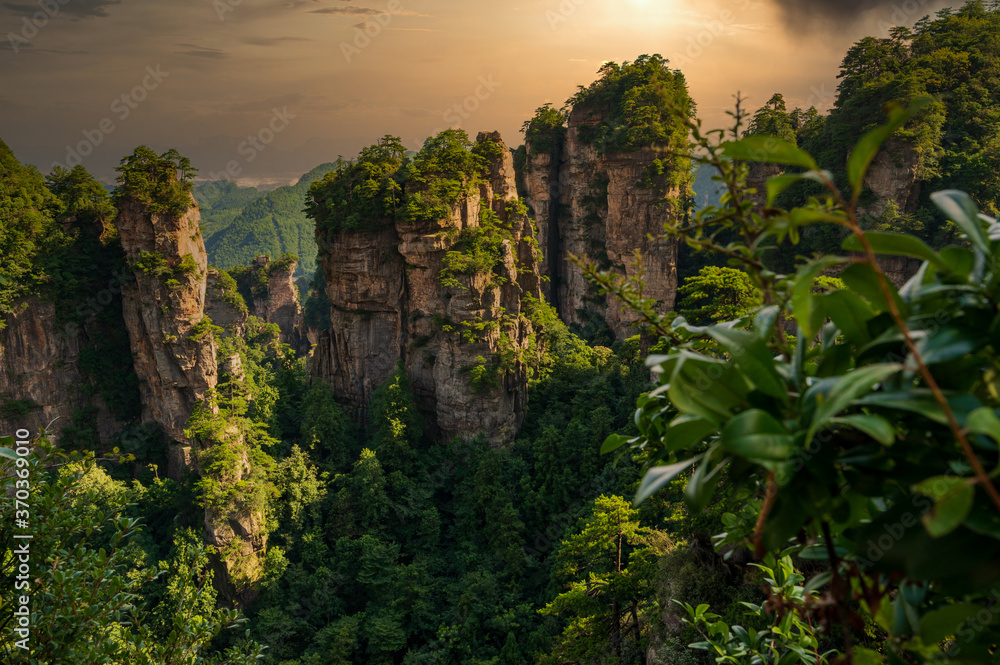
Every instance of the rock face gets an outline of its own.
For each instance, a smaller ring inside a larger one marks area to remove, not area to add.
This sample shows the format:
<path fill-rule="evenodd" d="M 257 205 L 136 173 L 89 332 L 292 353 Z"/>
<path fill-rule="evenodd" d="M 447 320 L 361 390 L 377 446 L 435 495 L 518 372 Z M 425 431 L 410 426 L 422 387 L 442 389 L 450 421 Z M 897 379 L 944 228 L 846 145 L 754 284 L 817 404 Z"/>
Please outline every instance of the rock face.
<path fill-rule="evenodd" d="M 569 255 L 587 256 L 603 269 L 611 269 L 630 278 L 638 276 L 634 263 L 636 250 L 642 254 L 646 298 L 656 299 L 665 312 L 673 307 L 677 290 L 676 242 L 672 240 L 655 240 L 663 234 L 663 225 L 677 220 L 680 206 L 675 204 L 683 195 L 679 187 L 665 185 L 663 180 L 644 177 L 658 155 L 650 150 L 627 153 L 600 153 L 581 139 L 581 129 L 600 124 L 600 117 L 578 107 L 571 114 L 565 139 L 552 153 L 534 154 L 530 144 L 526 146 L 528 155 L 523 181 L 526 201 L 533 213 L 539 232 L 539 243 L 543 257 L 542 274 L 549 278 L 549 299 L 567 324 L 579 329 L 596 319 L 605 320 L 617 339 L 623 339 L 634 334 L 635 315 L 605 297 L 600 297 L 586 280 L 581 269 L 568 260 Z"/>
<path fill-rule="evenodd" d="M 421 409 L 433 418 L 441 438 L 468 437 L 482 432 L 497 446 L 512 440 L 523 417 L 527 381 L 524 355 L 538 352 L 532 325 L 526 316 L 526 296 L 540 297 L 537 256 L 530 219 L 518 207 L 512 157 L 497 133 L 480 133 L 477 142 L 491 141 L 501 148 L 483 182 L 452 205 L 446 217 L 425 222 L 383 220 L 373 231 L 316 233 L 328 294 L 332 307 L 332 327 L 322 334 L 314 352 L 312 373 L 330 384 L 339 397 L 363 409 L 375 388 L 402 363 Z M 492 211 L 512 236 L 502 242 L 502 261 L 491 271 L 456 275 L 457 284 L 443 285 L 441 277 L 447 253 L 458 248 L 459 234 L 477 228 L 486 210 Z"/>
<path fill-rule="evenodd" d="M 916 211 L 920 194 L 920 182 L 919 178 L 920 158 L 912 146 L 905 142 L 891 139 L 882 148 L 873 161 L 865 177 L 865 184 L 878 198 L 863 211 L 875 217 L 881 215 L 889 201 L 894 201 L 901 212 L 911 213 Z"/>
<path fill-rule="evenodd" d="M 223 328 L 227 335 L 243 336 L 248 316 L 247 308 L 234 288 L 228 288 L 223 282 L 222 275 L 215 268 L 209 268 L 207 273 L 205 315 L 211 318 L 214 324 Z"/>
<path fill-rule="evenodd" d="M 58 442 L 58 432 L 71 422 L 74 410 L 89 406 L 96 407 L 98 432 L 101 439 L 107 441 L 124 426 L 117 422 L 101 402 L 99 394 L 89 398 L 83 387 L 86 382 L 78 367 L 81 344 L 81 330 L 75 325 L 58 326 L 55 307 L 52 302 L 35 297 L 27 298 L 7 319 L 5 328 L 0 333 L 0 430 L 10 435 L 19 429 L 27 429 L 33 437 L 44 426 Z"/>
<path fill-rule="evenodd" d="M 146 204 L 129 198 L 120 201 L 117 226 L 129 265 L 133 267 L 136 279 L 123 288 L 123 313 L 142 394 L 143 420 L 157 422 L 170 440 L 168 447 L 169 474 L 176 478 L 191 470 L 205 477 L 214 446 L 236 448 L 237 463 L 212 479 L 222 484 L 237 483 L 251 472 L 242 435 L 234 426 L 225 430 L 224 440 L 190 438 L 184 433 L 196 406 L 217 412 L 212 393 L 219 381 L 216 341 L 210 331 L 198 326 L 205 320 L 209 275 L 206 252 L 199 228 L 200 215 L 194 201 L 182 216 L 151 212 Z M 253 583 L 259 576 L 260 561 L 266 542 L 262 515 L 256 510 L 237 507 L 224 510 L 208 504 L 205 514 L 205 539 L 221 553 L 215 563 L 219 589 L 227 599 L 246 602 L 254 596 Z M 217 300 L 207 309 L 227 318 Z M 240 326 L 240 318 L 237 312 L 233 325 Z M 232 368 L 233 359 L 223 359 Z"/>
<path fill-rule="evenodd" d="M 266 276 L 266 289 L 254 294 L 253 302 L 248 304 L 253 315 L 278 326 L 280 330 L 280 341 L 289 345 L 301 354 L 308 353 L 311 344 L 307 338 L 299 296 L 294 277 L 297 261 L 272 262 L 269 256 L 259 256 L 254 259 L 251 269 L 254 273 L 260 273 Z"/>
<path fill-rule="evenodd" d="M 123 287 L 123 312 L 142 393 L 143 420 L 157 422 L 172 441 L 169 458 L 169 473 L 177 478 L 192 465 L 191 444 L 184 432 L 195 403 L 205 400 L 218 381 L 214 338 L 210 335 L 198 335 L 194 329 L 202 320 L 205 311 L 207 280 L 207 256 L 199 229 L 200 217 L 196 206 L 180 217 L 148 212 L 144 204 L 126 198 L 121 204 L 117 225 L 128 262 L 134 269 L 136 281 Z"/>

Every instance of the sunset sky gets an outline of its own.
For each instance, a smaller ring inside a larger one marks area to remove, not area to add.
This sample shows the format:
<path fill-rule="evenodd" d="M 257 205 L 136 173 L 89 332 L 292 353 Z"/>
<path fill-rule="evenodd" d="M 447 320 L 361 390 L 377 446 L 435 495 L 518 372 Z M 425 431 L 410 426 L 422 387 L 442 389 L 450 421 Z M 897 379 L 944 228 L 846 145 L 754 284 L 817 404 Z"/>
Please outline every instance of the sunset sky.
<path fill-rule="evenodd" d="M 838 65 L 847 46 L 865 34 L 884 36 L 892 24 L 909 24 L 949 3 L 920 0 L 875 3 L 774 0 L 518 0 L 509 1 L 405 0 L 29 0 L 0 4 L 0 136 L 20 158 L 48 172 L 56 162 L 72 164 L 70 146 L 91 173 L 108 180 L 121 157 L 143 142 L 158 150 L 176 147 L 201 170 L 200 176 L 233 177 L 240 182 L 288 182 L 321 162 L 352 155 L 384 134 L 396 134 L 415 150 L 430 133 L 456 125 L 470 132 L 497 128 L 511 146 L 520 143 L 519 125 L 546 101 L 561 106 L 580 84 L 590 83 L 604 60 L 630 60 L 643 53 L 661 53 L 684 72 L 705 124 L 718 127 L 738 90 L 754 109 L 776 91 L 783 92 L 791 105 L 827 107 L 832 103 Z"/>

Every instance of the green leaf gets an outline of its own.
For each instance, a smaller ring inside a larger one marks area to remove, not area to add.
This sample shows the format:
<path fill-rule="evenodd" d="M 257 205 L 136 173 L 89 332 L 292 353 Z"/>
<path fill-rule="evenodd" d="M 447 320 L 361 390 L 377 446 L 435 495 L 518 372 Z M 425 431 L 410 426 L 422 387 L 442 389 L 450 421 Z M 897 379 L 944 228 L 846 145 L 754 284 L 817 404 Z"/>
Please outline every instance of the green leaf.
<path fill-rule="evenodd" d="M 987 407 L 982 407 L 970 413 L 966 423 L 968 430 L 974 433 L 985 435 L 1000 443 L 1000 419 L 993 410 Z"/>
<path fill-rule="evenodd" d="M 801 173 L 793 174 L 783 174 L 769 178 L 767 182 L 767 206 L 769 207 L 773 205 L 775 199 L 790 186 L 802 180 L 809 180 L 821 183 L 825 181 L 833 182 L 833 175 L 826 171 L 818 171 L 812 170 Z"/>
<path fill-rule="evenodd" d="M 990 341 L 985 331 L 974 332 L 951 325 L 939 328 L 916 343 L 917 347 L 925 363 L 932 364 L 952 361 L 972 354 L 984 347 Z"/>
<path fill-rule="evenodd" d="M 787 404 L 788 400 L 788 391 L 782 378 L 776 369 L 774 357 L 764 340 L 750 332 L 739 330 L 725 326 L 712 326 L 707 333 L 724 348 L 744 374 L 762 392 Z"/>
<path fill-rule="evenodd" d="M 727 142 L 722 147 L 724 155 L 732 159 L 747 161 L 798 166 L 813 171 L 819 171 L 818 166 L 813 158 L 807 152 L 788 142 L 772 137 L 756 135 L 744 138 L 740 140 Z"/>
<path fill-rule="evenodd" d="M 15 460 L 19 458 L 16 452 L 12 449 L 4 447 L 0 447 L 0 456 L 8 459 Z"/>
<path fill-rule="evenodd" d="M 854 665 L 883 665 L 883 657 L 877 652 L 870 649 L 859 647 L 855 647 L 853 651 L 854 659 Z"/>
<path fill-rule="evenodd" d="M 715 424 L 719 423 L 730 416 L 734 408 L 744 402 L 749 389 L 743 377 L 728 363 L 686 351 L 682 351 L 679 355 L 680 359 L 674 371 L 669 385 L 668 396 L 675 406 L 682 412 L 699 416 Z"/>
<path fill-rule="evenodd" d="M 675 463 L 671 465 L 654 467 L 648 470 L 644 476 L 633 501 L 633 506 L 637 506 L 671 480 L 686 469 L 691 467 L 693 463 L 697 461 L 697 457 Z"/>
<path fill-rule="evenodd" d="M 969 603 L 956 603 L 929 612 L 920 619 L 920 634 L 924 643 L 930 645 L 936 644 L 951 636 L 955 636 L 962 623 L 969 618 L 976 615 L 982 608 L 977 605 Z"/>
<path fill-rule="evenodd" d="M 663 441 L 666 449 L 670 451 L 676 451 L 690 448 L 700 442 L 709 434 L 717 429 L 717 425 L 709 421 L 699 417 L 686 414 L 682 414 L 673 420 L 664 434 Z"/>
<path fill-rule="evenodd" d="M 607 437 L 600 450 L 600 454 L 606 454 L 615 451 L 628 443 L 632 438 L 616 434 L 613 434 Z"/>
<path fill-rule="evenodd" d="M 859 262 L 847 266 L 841 273 L 839 277 L 851 291 L 869 301 L 879 311 L 888 311 L 889 307 L 880 285 L 880 280 L 869 263 Z M 899 296 L 898 291 L 890 281 L 887 286 L 901 313 L 906 314 L 907 308 Z"/>
<path fill-rule="evenodd" d="M 933 100 L 927 98 L 917 99 L 909 109 L 896 106 L 890 110 L 888 122 L 866 133 L 858 142 L 850 154 L 847 167 L 848 179 L 856 197 L 860 192 L 863 186 L 864 177 L 871 163 L 874 159 L 883 143 L 924 106 Z"/>
<path fill-rule="evenodd" d="M 930 497 L 935 501 L 934 506 L 921 517 L 928 533 L 935 538 L 943 536 L 955 530 L 965 519 L 972 507 L 974 498 L 974 487 L 965 479 L 953 476 L 939 476 L 929 478 L 914 486 L 913 490 Z"/>
<path fill-rule="evenodd" d="M 819 330 L 814 320 L 815 301 L 816 295 L 812 293 L 813 285 L 817 276 L 830 267 L 847 261 L 841 257 L 827 256 L 808 263 L 799 270 L 794 282 L 791 299 L 793 313 L 799 326 L 801 335 L 808 339 L 812 339 Z"/>
<path fill-rule="evenodd" d="M 758 409 L 752 409 L 736 416 L 727 422 L 720 437 L 721 446 L 729 452 L 751 460 L 769 460 L 780 461 L 786 459 L 793 451 L 793 438 L 775 418 L 765 411 Z"/>
<path fill-rule="evenodd" d="M 858 414 L 832 419 L 832 423 L 851 427 L 867 434 L 884 446 L 890 446 L 895 442 L 896 434 L 891 424 L 886 419 L 876 415 L 862 414 Z"/>
<path fill-rule="evenodd" d="M 810 395 L 816 391 L 809 389 L 803 399 L 807 399 L 811 396 L 817 400 L 818 405 L 809 428 L 804 445 L 808 447 L 817 431 L 827 425 L 833 417 L 848 407 L 858 398 L 870 392 L 874 386 L 892 374 L 902 370 L 901 364 L 875 364 L 853 370 L 838 380 L 826 395 L 818 394 Z"/>
<path fill-rule="evenodd" d="M 931 199 L 944 214 L 949 219 L 962 229 L 973 246 L 988 254 L 990 253 L 989 244 L 984 227 L 984 222 L 980 219 L 978 208 L 974 201 L 966 193 L 956 190 L 945 190 L 931 194 Z"/>
<path fill-rule="evenodd" d="M 873 231 L 868 231 L 863 234 L 873 249 L 877 254 L 905 256 L 921 259 L 930 263 L 940 270 L 946 272 L 950 271 L 949 265 L 933 250 L 920 239 L 911 235 L 893 232 Z M 864 249 L 860 239 L 855 235 L 847 236 L 842 245 L 843 249 L 850 251 L 863 252 Z"/>
<path fill-rule="evenodd" d="M 866 323 L 876 315 L 871 306 L 855 294 L 848 290 L 837 290 L 818 298 L 819 306 L 828 318 L 830 318 L 845 337 L 860 349 L 871 340 Z"/>
<path fill-rule="evenodd" d="M 701 512 L 707 505 L 718 482 L 718 477 L 727 464 L 725 460 L 709 470 L 711 463 L 710 459 L 712 448 L 704 455 L 701 462 L 695 469 L 691 478 L 685 488 L 685 496 L 689 509 L 693 512 Z"/>

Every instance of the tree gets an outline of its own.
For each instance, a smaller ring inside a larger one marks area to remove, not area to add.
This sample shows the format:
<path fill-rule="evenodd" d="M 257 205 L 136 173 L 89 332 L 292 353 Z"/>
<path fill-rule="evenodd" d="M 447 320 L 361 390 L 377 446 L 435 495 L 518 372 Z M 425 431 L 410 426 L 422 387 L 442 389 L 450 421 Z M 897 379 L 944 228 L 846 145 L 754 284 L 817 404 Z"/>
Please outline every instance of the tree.
<path fill-rule="evenodd" d="M 200 545 L 188 544 L 174 557 L 167 601 L 153 612 L 141 602 L 144 589 L 167 571 L 161 568 L 130 569 L 126 542 L 141 528 L 137 520 L 122 516 L 123 505 L 106 497 L 100 498 L 89 488 L 109 484 L 95 468 L 93 458 L 77 454 L 65 456 L 57 452 L 44 436 L 27 446 L 0 449 L 0 514 L 7 524 L 14 524 L 16 515 L 29 511 L 31 540 L 15 540 L 6 528 L 2 558 L 6 588 L 0 596 L 0 610 L 4 619 L 0 650 L 11 663 L 25 656 L 37 663 L 97 663 L 155 665 L 192 665 L 197 662 L 218 665 L 252 665 L 263 650 L 250 640 L 223 653 L 209 654 L 209 644 L 222 630 L 239 624 L 238 614 L 230 610 L 216 610 L 206 550 Z M 30 631 L 20 640 L 13 630 L 14 611 L 26 606 L 31 612 Z M 27 564 L 14 556 L 14 543 L 29 551 Z M 28 569 L 14 590 L 14 573 L 22 568 Z M 22 502 L 16 490 L 31 500 Z M 9 437 L 1 442 L 14 445 Z"/>
<path fill-rule="evenodd" d="M 768 160 L 802 167 L 806 178 L 819 171 L 816 161 L 787 142 L 771 143 L 765 152 L 755 137 L 718 146 L 691 127 L 706 156 L 733 193 L 728 210 L 708 209 L 675 233 L 709 247 L 717 228 L 736 228 L 741 238 L 723 249 L 743 265 L 762 294 L 763 305 L 748 317 L 698 330 L 674 328 L 646 314 L 668 351 L 649 360 L 658 372 L 657 388 L 637 402 L 638 437 L 610 437 L 604 448 L 610 452 L 630 443 L 649 452 L 651 461 L 635 498 L 640 502 L 680 473 L 690 471 L 684 492 L 691 510 L 704 510 L 723 478 L 757 489 L 743 512 L 729 517 L 719 543 L 751 545 L 759 558 L 770 552 L 824 561 L 826 568 L 807 582 L 809 590 L 821 590 L 824 600 L 786 603 L 805 622 L 838 631 L 842 657 L 859 662 L 993 662 L 1000 633 L 989 608 L 1000 581 L 1000 492 L 989 472 L 998 462 L 1000 390 L 996 388 L 997 349 L 985 331 L 1000 324 L 996 276 L 1000 271 L 1000 247 L 994 220 L 979 215 L 973 200 L 959 191 L 944 191 L 931 198 L 962 231 L 965 244 L 935 251 L 911 235 L 863 230 L 856 213 L 867 167 L 884 141 L 919 112 L 920 102 L 910 110 L 894 109 L 887 124 L 866 135 L 851 154 L 844 193 L 826 175 L 818 178 L 838 206 L 826 208 L 816 199 L 800 208 L 759 215 L 745 201 L 747 165 L 736 160 Z M 769 270 L 767 238 L 781 239 L 816 222 L 833 224 L 849 232 L 842 249 L 860 254 L 860 259 L 827 255 L 804 261 L 792 276 Z M 916 256 L 924 261 L 917 279 L 898 290 L 880 269 L 879 255 Z M 603 289 L 635 301 L 625 281 L 610 279 L 592 266 L 588 273 Z M 846 289 L 818 293 L 814 287 L 822 272 L 839 267 Z M 779 321 L 795 320 L 795 334 L 788 337 Z"/>
<path fill-rule="evenodd" d="M 541 659 L 543 663 L 595 662 L 604 663 L 622 663 L 624 653 L 634 654 L 643 651 L 642 641 L 657 610 L 656 602 L 651 600 L 656 556 L 666 553 L 669 542 L 662 533 L 640 526 L 637 513 L 622 497 L 601 495 L 594 502 L 593 511 L 578 532 L 562 542 L 555 555 L 554 579 L 563 582 L 564 591 L 543 609 L 540 614 L 561 616 L 569 621 L 555 645 L 551 656 Z"/>
<path fill-rule="evenodd" d="M 798 108 L 794 119 L 787 111 L 787 107 L 783 96 L 779 93 L 774 93 L 767 103 L 756 112 L 752 118 L 744 136 L 758 135 L 778 138 L 792 143 L 796 143 L 796 123 L 799 119 L 798 115 L 802 113 Z"/>

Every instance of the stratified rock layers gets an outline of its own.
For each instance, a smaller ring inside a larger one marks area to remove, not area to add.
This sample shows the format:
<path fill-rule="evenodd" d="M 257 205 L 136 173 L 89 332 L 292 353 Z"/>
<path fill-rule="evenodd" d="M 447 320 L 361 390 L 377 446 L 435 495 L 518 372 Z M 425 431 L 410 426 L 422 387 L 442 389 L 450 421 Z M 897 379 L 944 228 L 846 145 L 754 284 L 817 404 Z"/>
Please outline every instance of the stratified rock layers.
<path fill-rule="evenodd" d="M 512 440 L 523 418 L 527 386 L 526 354 L 538 353 L 532 323 L 527 318 L 528 296 L 539 298 L 540 289 L 536 245 L 530 220 L 522 211 L 517 198 L 512 157 L 497 133 L 480 133 L 477 142 L 491 141 L 501 148 L 478 187 L 471 187 L 443 218 L 424 222 L 373 220 L 373 231 L 316 233 L 332 312 L 332 328 L 324 332 L 315 348 L 312 373 L 330 384 L 340 398 L 363 409 L 376 387 L 402 363 L 421 409 L 433 419 L 441 439 L 468 438 L 482 432 L 497 446 Z M 491 210 L 512 235 L 502 243 L 502 259 L 494 270 L 457 276 L 458 285 L 443 286 L 441 276 L 447 253 L 454 250 L 461 231 L 478 227 L 484 210 Z M 496 380 L 473 384 L 472 373 L 476 367 L 496 370 Z"/>
<path fill-rule="evenodd" d="M 599 296 L 585 278 L 582 269 L 567 259 L 572 255 L 589 258 L 603 269 L 611 269 L 630 278 L 638 276 L 635 260 L 637 250 L 643 259 L 645 296 L 659 302 L 660 310 L 667 311 L 674 306 L 677 288 L 677 241 L 662 239 L 664 225 L 675 222 L 682 206 L 676 205 L 684 195 L 679 188 L 645 177 L 654 161 L 663 156 L 652 150 L 602 154 L 581 139 L 581 128 L 600 124 L 600 116 L 579 108 L 571 114 L 565 139 L 550 153 L 535 153 L 530 143 L 526 147 L 528 155 L 523 178 L 526 202 L 530 206 L 539 230 L 538 240 L 543 257 L 542 274 L 549 278 L 551 287 L 550 299 L 566 323 L 579 329 L 597 318 L 606 322 L 617 339 L 622 339 L 635 334 L 636 315 L 607 297 Z"/>

